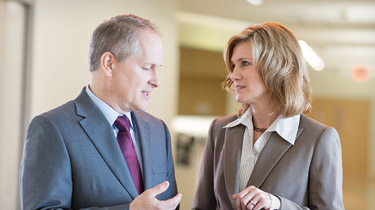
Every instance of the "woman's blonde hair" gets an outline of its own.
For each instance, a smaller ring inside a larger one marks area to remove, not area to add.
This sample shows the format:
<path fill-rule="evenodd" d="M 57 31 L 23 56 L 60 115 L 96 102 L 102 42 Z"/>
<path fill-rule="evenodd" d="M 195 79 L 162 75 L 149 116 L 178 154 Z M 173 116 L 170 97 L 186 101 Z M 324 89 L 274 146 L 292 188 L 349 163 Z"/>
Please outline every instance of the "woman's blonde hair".
<path fill-rule="evenodd" d="M 311 109 L 311 88 L 309 82 L 308 73 L 299 43 L 292 32 L 287 28 L 281 24 L 273 22 L 267 22 L 260 25 L 250 26 L 240 33 L 232 37 L 228 42 L 223 54 L 226 66 L 229 73 L 227 77 L 222 83 L 222 87 L 229 91 L 233 91 L 233 81 L 229 78 L 233 70 L 231 63 L 231 59 L 234 47 L 239 43 L 244 42 L 248 42 L 251 47 L 254 64 L 265 84 L 271 93 L 271 106 L 274 111 L 279 111 L 285 117 L 289 117 L 295 115 L 309 112 Z M 249 108 L 250 104 L 242 104 L 237 114 L 240 116 Z"/>

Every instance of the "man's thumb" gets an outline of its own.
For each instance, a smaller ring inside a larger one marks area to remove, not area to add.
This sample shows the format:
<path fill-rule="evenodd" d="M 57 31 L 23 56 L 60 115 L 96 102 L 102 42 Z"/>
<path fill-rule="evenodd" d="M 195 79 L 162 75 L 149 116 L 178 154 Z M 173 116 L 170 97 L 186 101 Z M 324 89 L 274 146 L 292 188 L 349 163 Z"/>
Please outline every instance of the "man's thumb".
<path fill-rule="evenodd" d="M 150 189 L 150 191 L 153 196 L 154 197 L 163 192 L 167 190 L 169 186 L 169 182 L 167 181 L 165 181 L 161 183 Z"/>

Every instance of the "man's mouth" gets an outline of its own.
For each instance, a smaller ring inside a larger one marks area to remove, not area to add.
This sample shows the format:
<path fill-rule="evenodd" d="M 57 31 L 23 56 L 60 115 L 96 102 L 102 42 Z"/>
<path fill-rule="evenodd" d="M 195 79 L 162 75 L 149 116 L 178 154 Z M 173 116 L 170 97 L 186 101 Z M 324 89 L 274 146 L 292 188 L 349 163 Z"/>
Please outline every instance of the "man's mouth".
<path fill-rule="evenodd" d="M 142 91 L 142 92 L 145 96 L 149 96 L 151 92 L 152 91 Z"/>

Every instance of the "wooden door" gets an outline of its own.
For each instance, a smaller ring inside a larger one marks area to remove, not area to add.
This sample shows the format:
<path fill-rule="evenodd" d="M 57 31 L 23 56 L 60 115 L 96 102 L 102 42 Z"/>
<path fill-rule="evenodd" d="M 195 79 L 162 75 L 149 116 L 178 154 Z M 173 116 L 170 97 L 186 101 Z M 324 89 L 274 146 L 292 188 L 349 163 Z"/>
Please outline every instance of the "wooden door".
<path fill-rule="evenodd" d="M 365 100 L 331 99 L 333 98 L 314 98 L 312 103 L 313 107 L 312 111 L 309 116 L 325 124 L 336 128 L 340 136 L 342 148 L 343 168 L 344 178 L 366 178 L 369 172 L 368 165 L 369 141 L 370 106 L 370 102 Z"/>

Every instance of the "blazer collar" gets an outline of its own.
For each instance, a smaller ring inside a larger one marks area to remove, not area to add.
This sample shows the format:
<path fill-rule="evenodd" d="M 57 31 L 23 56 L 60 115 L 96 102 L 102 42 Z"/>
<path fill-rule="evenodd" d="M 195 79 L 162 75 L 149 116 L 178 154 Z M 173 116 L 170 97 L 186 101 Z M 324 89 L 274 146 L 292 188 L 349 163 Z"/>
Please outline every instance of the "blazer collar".
<path fill-rule="evenodd" d="M 94 144 L 98 152 L 102 157 L 115 176 L 123 186 L 126 190 L 132 197 L 134 199 L 138 194 L 133 182 L 125 161 L 123 157 L 112 129 L 112 125 L 110 125 L 105 117 L 102 113 L 96 106 L 83 89 L 78 97 L 73 101 L 75 102 L 77 115 L 78 115 L 84 118 L 78 122 L 86 133 L 91 142 Z"/>

